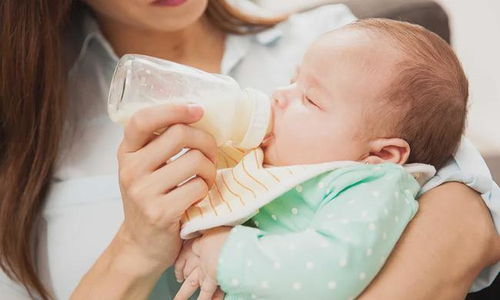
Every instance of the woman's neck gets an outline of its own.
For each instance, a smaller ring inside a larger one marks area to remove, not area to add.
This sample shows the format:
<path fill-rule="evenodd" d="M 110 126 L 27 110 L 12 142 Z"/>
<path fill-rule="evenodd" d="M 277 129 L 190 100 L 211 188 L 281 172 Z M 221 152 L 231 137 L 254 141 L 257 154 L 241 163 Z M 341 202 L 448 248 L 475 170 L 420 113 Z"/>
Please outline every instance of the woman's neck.
<path fill-rule="evenodd" d="M 139 28 L 129 25 L 115 22 L 104 17 L 98 16 L 97 18 L 102 31 L 112 46 L 115 52 L 119 57 L 127 53 L 142 54 L 165 59 L 199 68 L 209 72 L 220 73 L 220 68 L 224 50 L 225 33 L 214 26 L 204 17 L 186 28 L 173 32 L 168 32 L 149 30 Z"/>

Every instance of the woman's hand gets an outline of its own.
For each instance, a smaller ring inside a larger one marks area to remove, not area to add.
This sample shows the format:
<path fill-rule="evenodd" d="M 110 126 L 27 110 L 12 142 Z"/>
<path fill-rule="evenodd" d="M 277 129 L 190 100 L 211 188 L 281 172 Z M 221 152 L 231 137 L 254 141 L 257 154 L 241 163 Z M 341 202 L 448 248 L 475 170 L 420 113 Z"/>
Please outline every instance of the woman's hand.
<path fill-rule="evenodd" d="M 460 183 L 446 183 L 426 193 L 419 199 L 420 205 L 419 211 L 406 229 L 383 269 L 359 298 L 363 300 L 378 299 L 407 299 L 411 300 L 430 299 L 463 299 L 467 293 L 472 283 L 482 269 L 494 263 L 500 259 L 500 238 L 495 229 L 489 212 L 480 196 L 474 191 Z"/>
<path fill-rule="evenodd" d="M 203 113 L 200 106 L 164 105 L 144 109 L 134 114 L 125 129 L 125 135 L 118 152 L 120 188 L 122 194 L 125 219 L 114 239 L 83 279 L 73 294 L 71 299 L 146 299 L 163 271 L 172 264 L 178 254 L 182 244 L 179 234 L 181 216 L 188 207 L 205 196 L 215 179 L 216 142 L 209 134 L 185 125 L 198 121 Z M 177 160 L 170 159 L 184 148 L 191 149 Z"/>
<path fill-rule="evenodd" d="M 141 263 L 146 267 L 163 271 L 174 262 L 180 250 L 182 243 L 179 235 L 180 219 L 185 210 L 197 201 L 205 197 L 215 178 L 216 145 L 214 139 L 208 134 L 200 130 L 184 125 L 198 121 L 203 113 L 200 106 L 166 105 L 144 109 L 133 115 L 125 130 L 125 136 L 118 152 L 120 184 L 124 205 L 125 220 L 118 234 L 129 248 L 144 258 Z M 189 148 L 189 151 L 176 160 L 169 161 L 184 148 Z M 164 130 L 159 136 L 154 133 Z"/>

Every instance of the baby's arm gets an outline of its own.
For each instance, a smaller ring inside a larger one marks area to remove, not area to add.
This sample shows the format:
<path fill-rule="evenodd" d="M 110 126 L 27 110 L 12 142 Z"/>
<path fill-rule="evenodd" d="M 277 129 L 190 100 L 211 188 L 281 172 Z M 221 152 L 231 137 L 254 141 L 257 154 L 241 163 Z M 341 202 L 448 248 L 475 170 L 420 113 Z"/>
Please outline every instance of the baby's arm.
<path fill-rule="evenodd" d="M 416 212 L 418 205 L 414 198 L 419 188 L 415 180 L 397 165 L 381 165 L 377 172 L 367 171 L 367 167 L 362 166 L 335 178 L 326 188 L 332 192 L 325 194 L 321 207 L 316 213 L 307 230 L 281 234 L 270 234 L 258 229 L 240 226 L 234 228 L 225 243 L 220 258 L 217 272 L 219 284 L 227 295 L 225 299 L 252 298 L 281 299 L 348 299 L 356 297 L 370 282 L 381 268 L 404 229 Z"/>

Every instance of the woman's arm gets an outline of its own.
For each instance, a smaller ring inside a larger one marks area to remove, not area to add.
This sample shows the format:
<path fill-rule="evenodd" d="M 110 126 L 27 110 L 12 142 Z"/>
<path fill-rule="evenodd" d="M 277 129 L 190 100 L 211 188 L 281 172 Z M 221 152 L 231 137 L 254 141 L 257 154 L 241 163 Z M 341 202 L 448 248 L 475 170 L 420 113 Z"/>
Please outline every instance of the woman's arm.
<path fill-rule="evenodd" d="M 461 183 L 446 183 L 424 194 L 420 199 L 420 209 L 415 218 L 411 221 L 383 269 L 360 297 L 361 300 L 378 299 L 463 299 L 467 293 L 474 280 L 483 268 L 494 263 L 500 259 L 500 238 L 493 225 L 491 217 L 482 199 L 477 193 Z"/>
<path fill-rule="evenodd" d="M 198 121 L 203 113 L 201 107 L 177 105 L 163 105 L 156 107 L 146 108 L 134 114 L 126 127 L 123 141 L 118 152 L 120 188 L 122 196 L 124 212 L 124 220 L 119 231 L 108 247 L 80 282 L 70 299 L 146 299 L 163 271 L 173 263 L 177 256 L 182 244 L 179 234 L 181 217 L 186 209 L 194 203 L 205 196 L 215 178 L 216 143 L 209 134 L 185 125 Z M 174 160 L 170 159 L 184 148 L 190 148 L 188 152 Z"/>
<path fill-rule="evenodd" d="M 111 243 L 88 272 L 82 279 L 72 296 L 72 300 L 83 299 L 146 299 L 151 292 L 155 284 L 163 272 L 163 268 L 144 259 L 143 253 L 138 253 L 130 244 L 124 236 L 122 228 L 115 237 Z"/>

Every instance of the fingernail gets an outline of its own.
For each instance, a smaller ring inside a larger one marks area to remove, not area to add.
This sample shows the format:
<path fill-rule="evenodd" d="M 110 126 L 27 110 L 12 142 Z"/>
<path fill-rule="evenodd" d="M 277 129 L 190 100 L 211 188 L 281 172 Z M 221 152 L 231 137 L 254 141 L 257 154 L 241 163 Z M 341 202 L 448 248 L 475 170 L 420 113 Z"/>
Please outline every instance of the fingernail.
<path fill-rule="evenodd" d="M 188 104 L 188 110 L 191 115 L 198 115 L 203 113 L 203 109 L 201 105 L 197 104 Z"/>
<path fill-rule="evenodd" d="M 178 283 L 182 283 L 183 281 L 184 280 L 178 278 L 176 279 Z"/>

